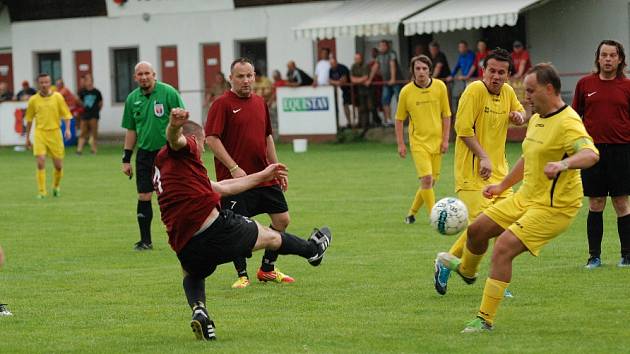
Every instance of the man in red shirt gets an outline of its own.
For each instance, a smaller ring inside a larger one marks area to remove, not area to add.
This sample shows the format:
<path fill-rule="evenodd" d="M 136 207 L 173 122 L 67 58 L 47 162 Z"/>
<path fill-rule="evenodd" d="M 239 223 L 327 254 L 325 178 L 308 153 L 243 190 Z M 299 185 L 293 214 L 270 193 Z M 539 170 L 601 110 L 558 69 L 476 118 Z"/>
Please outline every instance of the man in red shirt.
<path fill-rule="evenodd" d="M 529 52 L 524 48 L 523 43 L 517 40 L 513 42 L 512 60 L 514 65 L 512 79 L 522 79 L 531 67 L 531 63 L 530 59 Z"/>
<path fill-rule="evenodd" d="M 589 197 L 589 214 L 587 220 L 587 232 L 590 256 L 586 265 L 587 270 L 601 266 L 601 244 L 603 233 L 603 213 L 606 203 L 606 198 L 610 195 L 617 217 L 617 224 L 621 247 L 621 258 L 618 267 L 630 267 L 630 206 L 628 202 L 630 191 L 630 82 L 623 73 L 626 66 L 624 48 L 620 43 L 612 40 L 604 40 L 598 46 L 595 59 L 596 72 L 580 79 L 576 86 L 572 107 L 582 116 L 585 126 L 600 152 L 600 161 L 589 169 L 582 170 L 582 181 L 585 195 Z"/>
<path fill-rule="evenodd" d="M 197 338 L 201 340 L 216 340 L 214 324 L 205 307 L 205 278 L 212 274 L 218 265 L 232 261 L 237 257 L 250 257 L 252 252 L 263 248 L 278 254 L 290 254 L 302 256 L 313 266 L 318 266 L 333 237 L 327 227 L 315 229 L 308 241 L 287 233 L 281 233 L 235 213 L 228 209 L 221 209 L 220 197 L 240 193 L 267 181 L 287 178 L 286 166 L 277 163 L 268 165 L 264 170 L 236 179 L 227 179 L 220 182 L 210 182 L 201 158 L 204 148 L 204 132 L 200 125 L 188 120 L 188 112 L 180 108 L 176 108 L 171 111 L 166 131 L 167 145 L 160 150 L 155 159 L 153 184 L 158 197 L 162 220 L 166 227 L 171 247 L 176 253 L 184 272 L 183 287 L 189 304 L 193 310 L 191 326 Z"/>
<path fill-rule="evenodd" d="M 268 107 L 263 98 L 253 93 L 252 87 L 255 80 L 254 66 L 248 59 L 240 58 L 232 61 L 230 74 L 231 88 L 216 100 L 209 111 L 205 127 L 206 142 L 214 154 L 215 169 L 218 181 L 243 177 L 264 170 L 269 164 L 278 162 L 273 139 Z M 281 232 L 286 229 L 290 221 L 287 203 L 283 193 L 287 186 L 287 178 L 263 182 L 252 190 L 222 200 L 222 204 L 236 213 L 248 217 L 265 213 L 269 215 L 272 228 Z M 280 272 L 274 265 L 278 255 L 270 251 L 265 253 L 261 267 L 257 273 L 257 278 L 261 281 L 273 281 L 281 283 L 292 283 L 294 279 Z M 250 285 L 245 257 L 234 261 L 238 277 L 232 288 L 243 288 Z"/>

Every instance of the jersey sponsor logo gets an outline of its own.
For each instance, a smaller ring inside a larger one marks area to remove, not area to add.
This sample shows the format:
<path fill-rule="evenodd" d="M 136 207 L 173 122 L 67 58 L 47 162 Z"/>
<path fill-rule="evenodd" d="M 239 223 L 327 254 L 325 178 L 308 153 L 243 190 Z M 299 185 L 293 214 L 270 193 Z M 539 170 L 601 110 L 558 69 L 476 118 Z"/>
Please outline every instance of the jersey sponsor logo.
<path fill-rule="evenodd" d="M 283 98 L 282 102 L 283 112 L 294 112 L 317 111 L 325 111 L 329 110 L 329 102 L 328 97 L 322 96 L 316 96 L 312 97 L 301 97 Z"/>
<path fill-rule="evenodd" d="M 231 111 L 235 114 L 241 111 L 243 109 L 241 108 L 237 108 L 239 109 L 234 109 Z"/>
<path fill-rule="evenodd" d="M 164 105 L 155 101 L 154 104 L 154 113 L 156 117 L 161 117 L 165 114 Z"/>
<path fill-rule="evenodd" d="M 587 93 L 587 96 L 590 97 L 598 92 L 596 90 L 595 92 Z"/>

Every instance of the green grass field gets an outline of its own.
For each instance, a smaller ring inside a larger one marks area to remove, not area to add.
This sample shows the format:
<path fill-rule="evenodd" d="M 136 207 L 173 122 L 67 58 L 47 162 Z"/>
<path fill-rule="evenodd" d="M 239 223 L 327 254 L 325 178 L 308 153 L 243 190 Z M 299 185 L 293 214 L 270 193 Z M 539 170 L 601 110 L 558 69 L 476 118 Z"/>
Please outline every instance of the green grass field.
<path fill-rule="evenodd" d="M 68 151 L 61 198 L 36 199 L 35 162 L 30 153 L 0 148 L 0 242 L 7 254 L 7 263 L 0 273 L 0 302 L 6 302 L 15 316 L 0 318 L 0 353 L 65 352 L 158 353 L 199 351 L 289 353 L 311 352 L 322 353 L 343 352 L 366 353 L 400 352 L 499 353 L 508 352 L 625 353 L 630 345 L 628 325 L 630 269 L 618 269 L 619 247 L 615 215 L 610 206 L 606 209 L 602 268 L 588 272 L 583 267 L 588 255 L 585 232 L 586 206 L 569 230 L 546 247 L 538 258 L 526 254 L 516 259 L 511 289 L 516 297 L 502 302 L 494 332 L 480 335 L 465 335 L 458 333 L 477 313 L 489 260 L 484 260 L 480 281 L 470 287 L 454 276 L 449 285 L 449 293 L 443 298 L 434 292 L 432 280 L 434 254 L 448 249 L 454 238 L 441 236 L 430 228 L 423 208 L 415 225 L 406 225 L 402 222 L 418 184 L 411 161 L 398 159 L 395 145 L 359 143 L 343 145 L 310 145 L 307 154 L 294 154 L 288 145 L 279 145 L 279 157 L 290 167 L 290 185 L 287 194 L 292 220 L 289 231 L 305 237 L 313 227 L 328 224 L 335 238 L 320 268 L 314 268 L 298 257 L 281 257 L 279 267 L 298 281 L 288 286 L 255 282 L 243 291 L 229 288 L 236 276 L 231 265 L 222 266 L 206 282 L 209 310 L 217 325 L 218 342 L 198 343 L 189 328 L 190 313 L 181 286 L 181 272 L 154 205 L 153 235 L 155 251 L 142 253 L 131 251 L 137 239 L 135 184 L 120 173 L 120 147 L 103 147 L 98 155 L 74 156 L 74 149 Z M 436 189 L 437 198 L 453 195 L 452 147 L 443 162 L 442 178 Z M 249 262 L 250 275 L 254 274 L 262 254 L 258 252 Z M 520 145 L 509 145 L 509 158 L 513 162 L 520 152 Z M 48 180 L 50 185 L 52 164 L 48 161 Z M 211 172 L 211 153 L 205 154 Z M 266 215 L 258 219 L 267 224 Z"/>

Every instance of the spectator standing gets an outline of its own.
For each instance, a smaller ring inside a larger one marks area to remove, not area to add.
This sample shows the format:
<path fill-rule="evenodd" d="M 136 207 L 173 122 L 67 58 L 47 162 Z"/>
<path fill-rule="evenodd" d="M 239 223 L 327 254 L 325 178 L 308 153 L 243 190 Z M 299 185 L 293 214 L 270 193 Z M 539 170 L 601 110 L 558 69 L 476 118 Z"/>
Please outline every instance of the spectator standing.
<path fill-rule="evenodd" d="M 531 68 L 531 64 L 529 52 L 525 49 L 523 43 L 517 40 L 513 44 L 513 50 L 511 54 L 512 59 L 513 63 L 513 68 L 514 72 L 512 76 L 512 79 L 522 80 L 525 74 Z"/>
<path fill-rule="evenodd" d="M 13 100 L 13 95 L 11 91 L 9 89 L 7 83 L 2 81 L 1 83 L 0 81 L 0 102 L 9 101 Z"/>
<path fill-rule="evenodd" d="M 351 68 L 351 75 L 350 79 L 353 86 L 355 100 L 354 105 L 358 109 L 359 126 L 363 129 L 367 129 L 369 124 L 369 112 L 373 103 L 370 99 L 370 91 L 367 84 L 370 72 L 368 65 L 364 61 L 363 55 L 361 53 L 357 52 L 354 57 L 354 62 Z"/>
<path fill-rule="evenodd" d="M 279 70 L 274 70 L 272 76 L 273 80 L 272 87 L 272 97 L 269 103 L 270 107 L 275 107 L 276 103 L 277 88 L 287 86 L 287 81 L 283 79 L 281 74 Z"/>
<path fill-rule="evenodd" d="M 307 86 L 312 85 L 313 79 L 301 69 L 296 66 L 295 62 L 291 60 L 287 64 L 287 86 L 297 87 L 298 86 Z"/>
<path fill-rule="evenodd" d="M 350 87 L 348 85 L 350 81 L 350 72 L 346 65 L 340 64 L 334 56 L 330 56 L 330 61 L 331 69 L 330 67 L 329 78 L 330 84 L 341 90 L 342 94 L 343 108 L 348 128 L 352 128 L 355 124 L 350 107 L 351 103 L 352 105 Z"/>
<path fill-rule="evenodd" d="M 370 71 L 370 75 L 366 83 L 370 91 L 370 102 L 372 102 L 372 106 L 371 108 L 373 124 L 376 126 L 382 126 L 382 121 L 379 115 L 379 111 L 382 111 L 381 96 L 382 98 L 382 85 L 372 85 L 372 82 L 382 82 L 383 78 L 378 69 L 378 64 L 376 60 L 378 56 L 378 48 L 371 48 L 371 60 L 368 64 Z"/>
<path fill-rule="evenodd" d="M 458 43 L 458 50 L 459 54 L 457 62 L 451 73 L 451 75 L 455 80 L 460 81 L 467 81 L 472 77 L 475 72 L 475 55 L 468 47 L 468 43 L 463 40 Z M 458 76 L 458 70 L 460 73 Z"/>
<path fill-rule="evenodd" d="M 586 265 L 587 270 L 601 266 L 601 245 L 603 234 L 603 212 L 606 205 L 606 200 L 609 195 L 617 216 L 617 227 L 621 248 L 621 259 L 618 264 L 619 267 L 630 267 L 630 208 L 628 201 L 630 189 L 630 81 L 623 75 L 626 65 L 624 48 L 621 43 L 611 40 L 604 40 L 599 45 L 596 52 L 595 61 L 596 72 L 580 79 L 576 86 L 573 107 L 582 118 L 587 131 L 593 139 L 597 148 L 600 152 L 600 160 L 592 167 L 582 170 L 582 184 L 589 201 L 589 213 L 587 219 L 587 233 L 590 256 Z"/>
<path fill-rule="evenodd" d="M 19 101 L 28 101 L 28 100 L 31 96 L 36 94 L 37 91 L 34 88 L 30 87 L 29 81 L 25 80 L 22 83 L 22 89 L 17 93 L 16 98 Z"/>
<path fill-rule="evenodd" d="M 131 159 L 134 148 L 137 144 L 138 148 L 135 164 L 136 168 L 136 186 L 138 195 L 137 208 L 137 220 L 140 232 L 140 241 L 134 244 L 134 250 L 141 251 L 153 249 L 151 237 L 151 224 L 153 216 L 152 206 L 153 184 L 152 180 L 155 158 L 158 152 L 166 144 L 166 137 L 165 133 L 169 118 L 170 111 L 174 108 L 183 108 L 183 102 L 177 90 L 165 83 L 156 80 L 156 75 L 151 63 L 142 61 L 135 65 L 134 78 L 139 86 L 127 96 L 121 125 L 126 131 L 124 146 L 124 154 L 122 160 L 122 172 L 131 179 L 133 175 L 133 169 L 131 165 Z"/>
<path fill-rule="evenodd" d="M 98 124 L 100 117 L 100 110 L 102 109 L 103 101 L 102 95 L 100 91 L 94 87 L 92 75 L 87 73 L 83 78 L 84 87 L 78 94 L 84 108 L 84 112 L 81 116 L 80 127 L 81 132 L 78 141 L 77 154 L 81 155 L 85 144 L 89 136 L 90 139 L 91 149 L 92 154 L 97 154 L 97 148 Z"/>
<path fill-rule="evenodd" d="M 440 80 L 445 80 L 450 76 L 451 72 L 447 59 L 445 55 L 440 49 L 440 44 L 436 41 L 432 41 L 429 45 L 429 49 L 431 56 L 432 62 L 434 66 L 433 69 L 432 77 L 442 79 Z"/>
<path fill-rule="evenodd" d="M 230 89 L 230 85 L 222 72 L 217 72 L 214 77 L 214 81 L 210 87 L 206 89 L 204 107 L 204 114 L 202 118 L 204 124 L 208 112 L 214 100 L 221 96 L 225 92 Z"/>
<path fill-rule="evenodd" d="M 75 120 L 79 120 L 83 110 L 80 99 L 69 89 L 65 85 L 64 81 L 61 79 L 56 80 L 56 88 L 58 92 L 62 95 L 72 115 Z M 77 123 L 81 123 L 76 121 L 75 121 Z"/>
<path fill-rule="evenodd" d="M 272 95 L 272 84 L 271 80 L 267 77 L 263 75 L 256 69 L 255 81 L 253 85 L 253 92 L 264 99 L 266 104 L 269 106 Z"/>
<path fill-rule="evenodd" d="M 483 73 L 484 63 L 486 58 L 490 52 L 488 51 L 487 47 L 487 43 L 485 40 L 481 39 L 477 41 L 477 51 L 475 55 L 475 59 L 474 64 L 476 72 L 476 76 L 479 80 L 483 78 Z"/>
<path fill-rule="evenodd" d="M 313 84 L 315 86 L 329 85 L 329 75 L 331 67 L 330 56 L 330 50 L 327 48 L 321 48 L 319 55 L 319 59 L 316 65 L 315 70 Z"/>
<path fill-rule="evenodd" d="M 384 116 L 384 126 L 393 126 L 393 123 L 391 119 L 391 108 L 390 106 L 393 96 L 398 96 L 401 86 L 396 82 L 400 77 L 400 69 L 396 52 L 391 49 L 388 41 L 384 40 L 379 41 L 378 49 L 379 53 L 376 59 L 378 66 L 372 68 L 371 79 L 372 82 L 377 70 L 381 73 L 384 82 L 382 88 L 382 95 L 381 100 Z"/>

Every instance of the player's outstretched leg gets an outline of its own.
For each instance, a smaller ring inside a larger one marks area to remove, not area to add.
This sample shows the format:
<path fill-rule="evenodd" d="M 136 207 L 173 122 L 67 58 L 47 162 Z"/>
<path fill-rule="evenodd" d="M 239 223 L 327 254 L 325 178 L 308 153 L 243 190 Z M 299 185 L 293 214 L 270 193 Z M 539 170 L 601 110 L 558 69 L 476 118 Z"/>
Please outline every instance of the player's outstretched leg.
<path fill-rule="evenodd" d="M 191 327 L 193 332 L 198 340 L 216 340 L 215 327 L 214 323 L 210 317 L 203 303 L 199 301 L 195 303 L 192 310 L 192 314 Z"/>
<path fill-rule="evenodd" d="M 436 258 L 434 266 L 435 269 L 434 274 L 434 286 L 439 295 L 445 295 L 447 291 L 447 286 L 451 271 L 440 262 Z"/>
<path fill-rule="evenodd" d="M 460 268 L 461 260 L 458 258 L 446 252 L 440 252 L 437 256 L 436 263 L 438 263 L 451 271 L 455 271 L 467 284 L 472 284 L 476 281 L 477 277 L 476 275 L 471 277 L 464 275 L 460 272 Z"/>
<path fill-rule="evenodd" d="M 258 239 L 254 248 L 256 250 L 264 248 L 268 250 L 275 251 L 281 255 L 298 255 L 306 258 L 309 263 L 314 266 L 318 266 L 321 262 L 324 255 L 332 240 L 332 233 L 328 227 L 323 227 L 319 229 L 315 229 L 307 241 L 294 235 L 284 232 L 280 233 L 274 230 L 259 225 L 259 232 Z"/>

